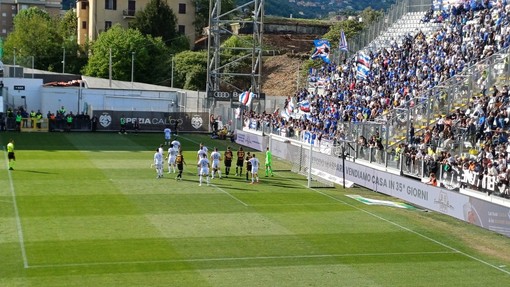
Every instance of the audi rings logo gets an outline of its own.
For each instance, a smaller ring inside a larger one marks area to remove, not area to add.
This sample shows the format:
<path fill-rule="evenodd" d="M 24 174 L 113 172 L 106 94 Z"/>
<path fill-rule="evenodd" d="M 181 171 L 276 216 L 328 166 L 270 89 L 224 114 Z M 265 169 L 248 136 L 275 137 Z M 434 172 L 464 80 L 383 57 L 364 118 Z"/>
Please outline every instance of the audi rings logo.
<path fill-rule="evenodd" d="M 217 99 L 230 99 L 231 96 L 229 92 L 214 92 L 213 97 Z"/>

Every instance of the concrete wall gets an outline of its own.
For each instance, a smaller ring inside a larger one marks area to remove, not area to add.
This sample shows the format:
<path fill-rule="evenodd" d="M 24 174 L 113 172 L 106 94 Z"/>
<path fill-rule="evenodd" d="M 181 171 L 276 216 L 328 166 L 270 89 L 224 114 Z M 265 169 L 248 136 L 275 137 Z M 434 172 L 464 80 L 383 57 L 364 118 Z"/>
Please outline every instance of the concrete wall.
<path fill-rule="evenodd" d="M 25 103 L 28 110 L 29 111 L 33 110 L 37 111 L 41 107 L 41 103 L 40 98 L 42 85 L 43 83 L 42 79 L 11 78 L 3 78 L 4 90 L 3 96 L 4 100 L 4 104 L 8 107 L 12 107 L 25 106 Z M 15 90 L 15 86 L 17 86 L 19 90 Z M 23 90 L 19 89 L 21 87 L 25 88 Z"/>

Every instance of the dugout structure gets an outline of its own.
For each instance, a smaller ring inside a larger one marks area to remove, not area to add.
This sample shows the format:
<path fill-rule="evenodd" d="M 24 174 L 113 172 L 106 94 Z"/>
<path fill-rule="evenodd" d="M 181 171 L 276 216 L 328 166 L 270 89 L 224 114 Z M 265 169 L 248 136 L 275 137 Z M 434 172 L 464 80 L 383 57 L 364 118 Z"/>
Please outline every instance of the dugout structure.
<path fill-rule="evenodd" d="M 20 131 L 23 132 L 48 132 L 49 130 L 49 124 L 48 119 L 44 118 L 39 119 L 33 118 L 23 118 L 20 127 Z"/>
<path fill-rule="evenodd" d="M 334 160 L 331 160 L 331 155 L 324 154 L 320 152 L 320 149 L 312 144 L 291 139 L 271 134 L 269 141 L 269 146 L 273 156 L 274 156 L 287 161 L 291 163 L 291 171 L 303 175 L 307 177 L 307 186 L 310 188 L 326 187 L 333 188 L 337 182 L 339 185 L 343 179 L 335 175 L 337 166 Z"/>

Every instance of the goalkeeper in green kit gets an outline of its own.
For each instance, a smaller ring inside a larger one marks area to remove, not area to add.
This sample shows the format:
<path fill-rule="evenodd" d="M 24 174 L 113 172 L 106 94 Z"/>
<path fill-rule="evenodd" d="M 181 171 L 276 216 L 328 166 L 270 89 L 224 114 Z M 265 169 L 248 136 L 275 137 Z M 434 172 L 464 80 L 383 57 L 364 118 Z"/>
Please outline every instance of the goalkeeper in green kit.
<path fill-rule="evenodd" d="M 273 172 L 271 164 L 272 164 L 272 155 L 270 150 L 268 146 L 266 150 L 265 165 L 265 176 L 267 177 L 269 174 L 270 172 L 271 176 L 273 176 Z"/>

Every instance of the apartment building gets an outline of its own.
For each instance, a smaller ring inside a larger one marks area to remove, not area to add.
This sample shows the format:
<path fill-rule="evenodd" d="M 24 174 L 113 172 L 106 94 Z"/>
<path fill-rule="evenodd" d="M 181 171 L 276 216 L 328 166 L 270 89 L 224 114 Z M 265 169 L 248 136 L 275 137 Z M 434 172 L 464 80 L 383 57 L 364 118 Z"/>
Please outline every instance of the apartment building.
<path fill-rule="evenodd" d="M 13 19 L 21 10 L 30 8 L 31 7 L 37 7 L 48 12 L 52 16 L 59 14 L 61 9 L 61 1 L 53 0 L 0 0 L 0 37 L 4 38 L 13 31 Z"/>
<path fill-rule="evenodd" d="M 136 12 L 144 9 L 151 0 L 78 0 L 76 8 L 78 21 L 78 44 L 85 44 L 87 40 L 92 41 L 97 39 L 98 35 L 118 23 L 127 28 L 129 21 L 135 18 Z M 195 18 L 195 10 L 192 0 L 167 0 L 168 5 L 173 11 L 177 19 L 178 31 L 188 37 L 192 44 L 195 40 L 195 36 L 193 23 Z"/>

